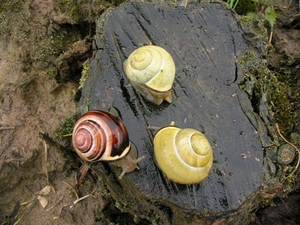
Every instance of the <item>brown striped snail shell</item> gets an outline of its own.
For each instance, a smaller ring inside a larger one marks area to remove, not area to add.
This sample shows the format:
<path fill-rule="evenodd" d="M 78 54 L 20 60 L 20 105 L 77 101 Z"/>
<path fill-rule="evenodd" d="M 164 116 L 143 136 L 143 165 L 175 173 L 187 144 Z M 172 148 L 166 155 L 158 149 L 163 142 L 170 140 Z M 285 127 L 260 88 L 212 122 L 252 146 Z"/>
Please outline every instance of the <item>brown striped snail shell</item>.
<path fill-rule="evenodd" d="M 126 163 L 121 164 L 123 171 L 119 178 L 121 179 L 124 174 L 132 171 L 136 168 L 139 169 L 137 163 L 145 157 L 142 157 L 138 159 L 133 154 L 129 154 L 133 145 L 129 140 L 127 131 L 122 121 L 117 116 L 105 111 L 98 111 L 90 111 L 81 116 L 77 121 L 73 129 L 72 140 L 73 145 L 76 152 L 82 160 L 89 162 L 124 160 Z"/>
<path fill-rule="evenodd" d="M 151 46 L 144 46 L 137 49 L 130 54 L 127 60 L 124 61 L 123 65 L 124 71 L 126 75 L 135 89 L 140 93 L 147 99 L 155 104 L 159 105 L 165 100 L 170 103 L 172 102 L 172 95 L 171 91 L 175 77 L 175 65 L 173 59 L 169 53 L 164 49 L 158 46 L 149 45 Z"/>
<path fill-rule="evenodd" d="M 153 140 L 155 157 L 158 165 L 168 179 L 176 183 L 185 184 L 194 184 L 199 183 L 202 181 L 208 176 L 213 164 L 213 152 L 210 143 L 203 133 L 191 128 L 182 129 L 171 125 L 162 128 L 157 132 Z"/>

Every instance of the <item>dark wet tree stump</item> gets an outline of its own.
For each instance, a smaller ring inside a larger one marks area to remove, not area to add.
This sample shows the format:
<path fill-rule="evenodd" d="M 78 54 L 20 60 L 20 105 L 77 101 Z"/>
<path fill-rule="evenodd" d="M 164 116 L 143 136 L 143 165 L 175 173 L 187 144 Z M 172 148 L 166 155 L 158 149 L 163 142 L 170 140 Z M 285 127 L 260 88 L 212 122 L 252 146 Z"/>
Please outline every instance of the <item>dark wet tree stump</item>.
<path fill-rule="evenodd" d="M 79 107 L 80 113 L 95 109 L 107 110 L 112 105 L 119 109 L 132 141 L 138 148 L 139 156 L 145 155 L 146 159 L 139 163 L 141 169 L 125 175 L 121 181 L 117 179 L 122 170 L 111 164 L 101 163 L 94 164 L 93 168 L 107 187 L 120 209 L 133 215 L 138 223 L 149 222 L 163 224 L 209 224 L 215 221 L 226 223 L 230 221 L 237 224 L 247 217 L 257 199 L 262 177 L 263 151 L 257 124 L 250 100 L 245 92 L 239 86 L 245 75 L 239 69 L 236 62 L 249 47 L 237 20 L 234 14 L 221 3 L 206 3 L 184 7 L 175 7 L 145 3 L 124 3 L 99 20 L 94 44 L 95 50 L 91 63 L 90 76 L 83 89 Z M 176 125 L 183 128 L 190 127 L 197 129 L 205 134 L 211 143 L 214 153 L 213 167 L 207 179 L 197 185 L 180 185 L 167 181 L 155 162 L 152 142 L 155 131 L 147 129 L 149 125 L 156 126 L 168 125 L 171 121 L 175 121 Z M 141 46 L 153 44 L 163 47 L 172 55 L 176 65 L 176 77 L 173 89 L 173 104 L 165 103 L 157 106 L 147 101 L 133 89 L 123 71 L 122 64 L 132 51 Z"/>

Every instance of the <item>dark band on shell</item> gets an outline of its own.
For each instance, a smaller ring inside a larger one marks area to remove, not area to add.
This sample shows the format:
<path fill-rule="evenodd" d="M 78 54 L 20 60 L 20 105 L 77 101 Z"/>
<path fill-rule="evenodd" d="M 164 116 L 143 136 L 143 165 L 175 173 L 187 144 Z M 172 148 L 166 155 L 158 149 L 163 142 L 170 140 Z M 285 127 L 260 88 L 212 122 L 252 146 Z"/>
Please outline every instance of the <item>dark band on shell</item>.
<path fill-rule="evenodd" d="M 126 129 L 122 121 L 116 116 L 108 112 L 102 111 L 89 111 L 79 118 L 76 123 L 73 129 L 72 140 L 74 148 L 77 153 L 83 160 L 90 161 L 112 161 L 120 159 L 126 156 L 130 150 L 130 144 L 128 134 Z"/>

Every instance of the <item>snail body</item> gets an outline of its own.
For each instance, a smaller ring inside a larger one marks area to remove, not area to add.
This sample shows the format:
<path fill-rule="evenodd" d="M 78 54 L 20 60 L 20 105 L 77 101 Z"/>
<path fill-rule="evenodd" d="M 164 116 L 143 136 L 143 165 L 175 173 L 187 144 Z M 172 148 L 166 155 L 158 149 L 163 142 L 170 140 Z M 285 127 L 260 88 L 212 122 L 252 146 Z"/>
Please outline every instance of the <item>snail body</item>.
<path fill-rule="evenodd" d="M 194 184 L 199 183 L 207 177 L 211 169 L 213 162 L 213 153 L 209 142 L 204 134 L 194 129 L 189 128 L 181 129 L 175 126 L 167 126 L 159 130 L 156 134 L 153 141 L 156 161 L 160 168 L 168 179 L 176 183 L 185 184 Z"/>
<path fill-rule="evenodd" d="M 72 141 L 75 151 L 83 161 L 89 162 L 122 160 L 129 156 L 130 160 L 126 159 L 129 163 L 123 165 L 122 167 L 123 171 L 119 178 L 121 179 L 124 174 L 132 171 L 136 168 L 139 169 L 137 164 L 143 157 L 136 159 L 133 154 L 129 154 L 133 144 L 129 140 L 127 131 L 122 121 L 117 116 L 105 111 L 89 111 L 80 117 L 75 124 L 72 135 Z"/>
<path fill-rule="evenodd" d="M 164 49 L 158 46 L 154 46 L 144 46 L 137 49 L 130 54 L 127 60 L 124 61 L 123 65 L 124 71 L 126 75 L 135 89 L 140 93 L 147 99 L 155 104 L 159 105 L 165 100 L 170 103 L 172 102 L 172 95 L 171 91 L 175 77 L 175 65 L 173 60 L 170 54 Z"/>

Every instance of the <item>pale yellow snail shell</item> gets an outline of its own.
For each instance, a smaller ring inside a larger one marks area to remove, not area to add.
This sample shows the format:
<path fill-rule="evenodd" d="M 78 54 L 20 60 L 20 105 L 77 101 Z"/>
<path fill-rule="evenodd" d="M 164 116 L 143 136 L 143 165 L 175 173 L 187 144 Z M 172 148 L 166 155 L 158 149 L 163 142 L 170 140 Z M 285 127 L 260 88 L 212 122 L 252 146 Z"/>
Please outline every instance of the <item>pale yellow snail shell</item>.
<path fill-rule="evenodd" d="M 160 168 L 168 179 L 176 183 L 185 184 L 194 184 L 199 183 L 205 179 L 208 176 L 213 164 L 213 152 L 210 143 L 203 133 L 191 128 L 181 129 L 174 126 L 168 126 L 159 130 L 155 136 L 153 141 L 154 145 L 154 151 L 156 160 Z"/>
<path fill-rule="evenodd" d="M 124 71 L 126 75 L 135 89 L 139 92 L 147 99 L 155 104 L 159 105 L 165 100 L 170 103 L 172 102 L 172 95 L 171 91 L 175 77 L 175 65 L 173 60 L 170 54 L 164 49 L 160 47 L 150 45 L 152 46 L 144 46 L 137 49 L 129 55 L 128 59 L 124 61 L 123 65 Z"/>

